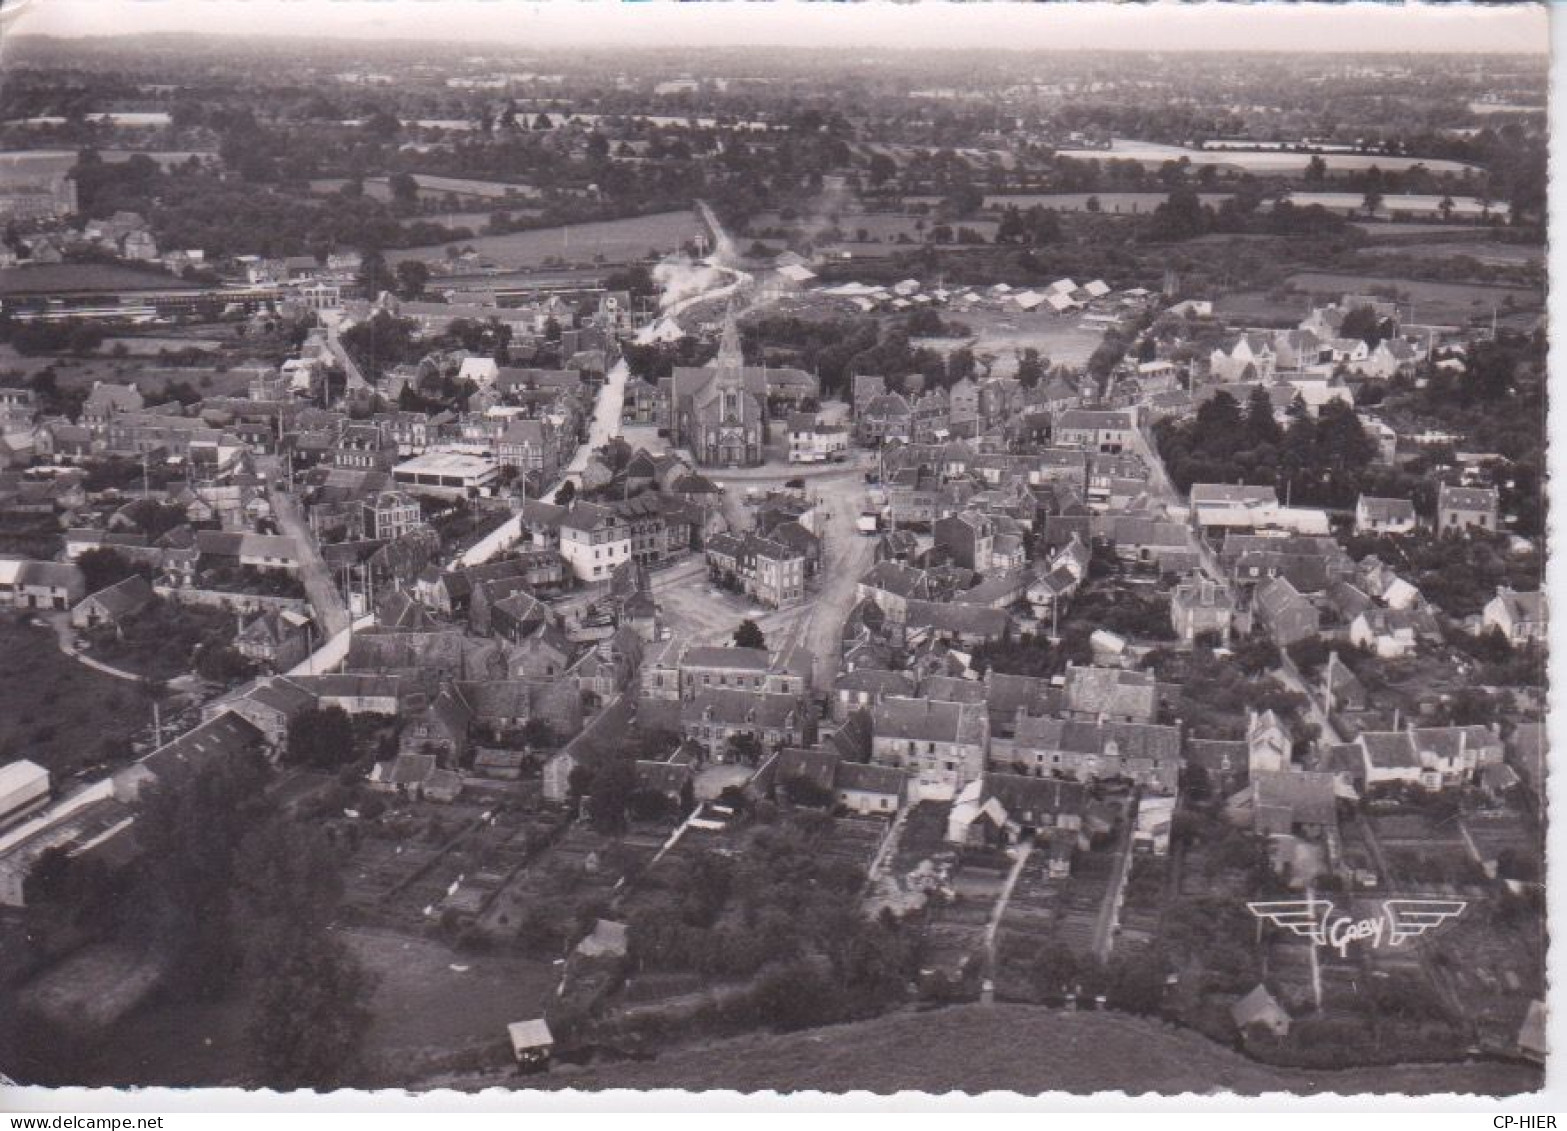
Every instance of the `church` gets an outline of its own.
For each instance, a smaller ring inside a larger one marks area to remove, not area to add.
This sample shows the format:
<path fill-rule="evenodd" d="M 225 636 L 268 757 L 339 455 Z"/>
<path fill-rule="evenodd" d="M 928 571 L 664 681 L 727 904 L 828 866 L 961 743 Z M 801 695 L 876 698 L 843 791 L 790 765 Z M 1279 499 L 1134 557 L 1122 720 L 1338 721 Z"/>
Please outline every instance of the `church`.
<path fill-rule="evenodd" d="M 768 436 L 767 378 L 765 369 L 744 365 L 737 325 L 732 312 L 727 313 L 719 351 L 712 365 L 701 367 L 676 367 L 667 381 L 671 440 L 674 446 L 688 448 L 699 467 L 745 467 L 761 465 Z"/>

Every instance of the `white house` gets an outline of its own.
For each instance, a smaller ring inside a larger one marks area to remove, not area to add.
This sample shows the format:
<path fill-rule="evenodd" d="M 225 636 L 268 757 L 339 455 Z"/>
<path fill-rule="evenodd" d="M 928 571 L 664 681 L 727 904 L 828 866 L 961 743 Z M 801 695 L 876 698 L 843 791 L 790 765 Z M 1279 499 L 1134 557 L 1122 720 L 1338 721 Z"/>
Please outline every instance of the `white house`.
<path fill-rule="evenodd" d="M 1403 534 L 1412 532 L 1418 527 L 1418 520 L 1413 503 L 1409 500 L 1362 495 L 1357 502 L 1355 514 L 1355 530 L 1357 534 Z"/>
<path fill-rule="evenodd" d="M 499 367 L 493 358 L 469 356 L 463 360 L 457 375 L 458 381 L 471 381 L 482 388 L 492 385 L 498 378 Z"/>
<path fill-rule="evenodd" d="M 1488 629 L 1497 629 L 1511 644 L 1522 645 L 1545 640 L 1548 632 L 1548 618 L 1547 599 L 1542 592 L 1519 592 L 1503 586 L 1485 607 L 1482 616 L 1482 623 Z"/>
<path fill-rule="evenodd" d="M 606 581 L 617 566 L 631 559 L 632 543 L 632 528 L 611 508 L 596 503 L 574 503 L 560 522 L 560 553 L 577 578 L 586 581 Z"/>

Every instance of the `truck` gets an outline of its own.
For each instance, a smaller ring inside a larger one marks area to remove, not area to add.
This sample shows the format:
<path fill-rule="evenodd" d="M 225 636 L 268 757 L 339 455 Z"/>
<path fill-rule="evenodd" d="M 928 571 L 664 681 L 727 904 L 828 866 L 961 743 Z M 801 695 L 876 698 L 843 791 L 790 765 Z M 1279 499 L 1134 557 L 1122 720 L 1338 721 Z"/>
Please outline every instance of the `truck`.
<path fill-rule="evenodd" d="M 875 510 L 862 511 L 856 523 L 856 528 L 862 535 L 874 535 L 878 533 L 880 528 L 880 516 Z"/>

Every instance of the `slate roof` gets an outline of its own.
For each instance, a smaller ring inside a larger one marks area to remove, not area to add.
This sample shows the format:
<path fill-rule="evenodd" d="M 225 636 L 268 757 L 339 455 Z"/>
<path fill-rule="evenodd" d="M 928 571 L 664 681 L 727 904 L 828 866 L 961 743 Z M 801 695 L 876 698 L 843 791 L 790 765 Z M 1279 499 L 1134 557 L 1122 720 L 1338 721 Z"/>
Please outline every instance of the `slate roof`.
<path fill-rule="evenodd" d="M 904 771 L 894 767 L 875 765 L 850 761 L 840 761 L 835 779 L 835 788 L 840 791 L 855 791 L 882 794 L 901 795 L 906 781 Z"/>
<path fill-rule="evenodd" d="M 707 712 L 711 709 L 711 722 L 733 728 L 781 729 L 788 723 L 791 713 L 797 723 L 803 718 L 800 702 L 795 696 L 744 689 L 710 688 L 700 691 L 694 699 L 683 704 L 681 711 L 682 723 L 694 725 L 707 721 Z"/>
<path fill-rule="evenodd" d="M 1157 716 L 1159 702 L 1157 682 L 1151 673 L 1104 667 L 1071 665 L 1066 673 L 1063 698 L 1064 709 L 1087 714 L 1126 717 L 1151 721 Z"/>
<path fill-rule="evenodd" d="M 755 672 L 767 672 L 770 668 L 770 659 L 766 649 L 746 648 L 735 646 L 693 646 L 686 650 L 681 659 L 682 667 L 717 668 Z"/>
<path fill-rule="evenodd" d="M 825 790 L 832 790 L 841 758 L 836 752 L 814 749 L 786 748 L 779 753 L 774 779 L 781 782 L 791 778 L 803 778 Z"/>
<path fill-rule="evenodd" d="M 1333 774 L 1292 771 L 1263 771 L 1252 775 L 1253 806 L 1257 809 L 1281 809 L 1290 812 L 1292 824 L 1321 825 L 1336 825 L 1337 817 Z"/>
<path fill-rule="evenodd" d="M 987 721 L 984 713 L 967 704 L 894 697 L 871 709 L 873 732 L 877 738 L 971 744 L 984 742 Z"/>
<path fill-rule="evenodd" d="M 921 600 L 910 600 L 907 607 L 906 624 L 911 631 L 926 628 L 939 632 L 949 632 L 966 636 L 975 636 L 998 640 L 1005 634 L 1008 624 L 1008 614 L 1004 610 L 975 605 L 946 604 Z"/>
<path fill-rule="evenodd" d="M 1470 511 L 1489 511 L 1495 509 L 1499 502 L 1499 493 L 1493 488 L 1450 486 L 1445 484 L 1440 487 L 1438 505 L 1440 510 L 1452 509 Z"/>
<path fill-rule="evenodd" d="M 147 579 L 138 573 L 111 585 L 85 598 L 94 602 L 112 619 L 116 620 L 139 611 L 154 599 L 155 594 Z"/>

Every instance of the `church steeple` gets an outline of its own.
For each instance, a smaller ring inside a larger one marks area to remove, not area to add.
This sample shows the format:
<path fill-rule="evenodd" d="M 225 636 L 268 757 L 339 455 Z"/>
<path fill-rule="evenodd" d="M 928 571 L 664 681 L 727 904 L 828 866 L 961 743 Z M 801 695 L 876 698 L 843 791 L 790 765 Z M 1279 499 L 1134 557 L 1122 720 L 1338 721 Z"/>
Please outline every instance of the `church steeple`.
<path fill-rule="evenodd" d="M 733 306 L 726 308 L 724 325 L 719 349 L 715 363 L 717 370 L 717 379 L 721 384 L 738 386 L 742 384 L 744 362 L 739 332 Z"/>

